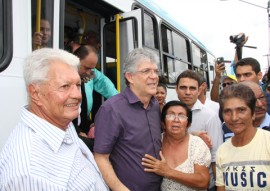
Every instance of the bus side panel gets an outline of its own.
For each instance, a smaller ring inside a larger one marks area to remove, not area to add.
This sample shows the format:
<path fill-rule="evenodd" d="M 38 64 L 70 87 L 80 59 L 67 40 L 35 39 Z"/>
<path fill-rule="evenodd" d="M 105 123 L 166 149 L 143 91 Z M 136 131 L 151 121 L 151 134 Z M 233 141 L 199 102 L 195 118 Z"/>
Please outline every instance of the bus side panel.
<path fill-rule="evenodd" d="M 0 106 L 1 104 L 0 111 L 1 116 L 0 125 L 0 150 L 1 150 L 9 135 L 19 121 L 20 113 L 20 108 L 27 103 L 27 98 L 25 86 L 24 84 L 22 71 L 23 61 L 27 54 L 31 53 L 31 43 L 29 43 L 31 40 L 31 27 L 30 4 L 30 0 L 25 1 L 17 0 L 13 0 L 12 5 L 12 14 L 13 39 L 13 57 L 11 62 L 9 66 L 4 71 L 0 73 L 0 85 L 1 93 Z"/>

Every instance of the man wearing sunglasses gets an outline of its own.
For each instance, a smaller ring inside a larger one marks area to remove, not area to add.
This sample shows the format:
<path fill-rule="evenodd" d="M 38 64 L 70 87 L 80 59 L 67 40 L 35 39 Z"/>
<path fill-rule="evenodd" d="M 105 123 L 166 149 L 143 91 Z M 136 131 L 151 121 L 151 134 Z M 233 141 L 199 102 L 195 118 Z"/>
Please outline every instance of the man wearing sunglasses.
<path fill-rule="evenodd" d="M 244 81 L 239 83 L 249 87 L 254 93 L 257 99 L 256 101 L 255 112 L 254 126 L 260 128 L 270 131 L 270 127 L 269 129 L 270 123 L 270 117 L 268 113 L 267 112 L 267 99 L 265 94 L 260 87 L 259 84 L 252 81 Z M 228 140 L 228 139 L 234 135 L 229 129 L 226 125 L 224 122 L 222 128 L 224 132 L 224 141 Z"/>
<path fill-rule="evenodd" d="M 221 79 L 221 86 L 224 88 L 230 85 L 237 83 L 237 80 L 235 76 L 233 75 L 228 74 L 228 75 L 223 76 Z"/>
<path fill-rule="evenodd" d="M 215 77 L 213 81 L 213 85 L 210 93 L 212 102 L 213 101 L 218 102 L 220 85 L 221 83 L 222 88 L 224 88 L 235 83 L 237 83 L 237 80 L 235 76 L 234 75 L 226 74 L 226 75 L 224 74 L 225 68 L 225 67 L 224 63 L 220 63 L 216 62 L 215 67 Z M 224 75 L 222 75 L 223 73 Z"/>

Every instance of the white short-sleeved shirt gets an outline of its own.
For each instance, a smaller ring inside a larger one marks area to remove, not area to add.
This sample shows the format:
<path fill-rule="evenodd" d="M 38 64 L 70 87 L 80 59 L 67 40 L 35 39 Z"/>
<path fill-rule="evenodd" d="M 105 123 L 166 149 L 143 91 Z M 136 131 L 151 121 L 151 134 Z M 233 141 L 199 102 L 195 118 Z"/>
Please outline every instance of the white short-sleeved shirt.
<path fill-rule="evenodd" d="M 188 151 L 188 158 L 181 164 L 174 169 L 185 173 L 194 173 L 194 164 L 209 167 L 211 162 L 211 156 L 210 151 L 206 144 L 205 144 L 201 138 L 194 136 L 190 134 L 189 136 Z M 188 191 L 192 191 L 197 189 L 195 189 L 191 188 L 176 182 L 170 179 L 164 177 L 163 180 L 161 187 L 161 191 L 181 191 L 183 190 Z"/>

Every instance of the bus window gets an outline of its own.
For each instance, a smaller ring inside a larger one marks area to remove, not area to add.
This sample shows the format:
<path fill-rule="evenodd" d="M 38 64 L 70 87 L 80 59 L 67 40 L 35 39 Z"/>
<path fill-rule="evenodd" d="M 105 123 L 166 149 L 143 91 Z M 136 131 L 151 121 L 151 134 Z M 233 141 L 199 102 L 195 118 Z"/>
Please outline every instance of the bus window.
<path fill-rule="evenodd" d="M 144 13 L 144 45 L 149 48 L 156 49 L 158 49 L 158 45 L 157 30 L 157 25 L 153 17 L 152 17 L 146 13 Z"/>
<path fill-rule="evenodd" d="M 172 33 L 173 37 L 173 41 L 174 55 L 178 58 L 179 58 L 184 61 L 188 62 L 188 54 L 187 56 L 188 51 L 187 44 L 187 40 L 185 39 L 181 36 L 174 32 Z"/>
<path fill-rule="evenodd" d="M 210 81 L 209 74 L 208 64 L 207 55 L 206 51 L 196 45 L 192 43 L 193 62 L 194 69 L 197 73 L 198 72 L 205 77 L 207 81 L 208 89 L 211 87 Z"/>
<path fill-rule="evenodd" d="M 190 69 L 191 69 L 190 58 L 190 47 L 187 39 L 175 32 L 171 30 L 167 27 L 165 25 L 161 25 L 161 32 L 162 44 L 164 71 L 166 81 L 170 84 L 175 84 L 177 78 L 179 74 L 185 70 Z"/>
<path fill-rule="evenodd" d="M 40 29 L 35 28 L 38 21 L 37 10 L 38 9 L 37 0 L 32 0 L 32 44 L 33 50 L 40 48 L 47 47 L 52 47 L 53 35 L 52 31 L 54 30 L 52 29 L 53 23 L 53 7 L 54 1 L 52 0 L 45 0 L 41 1 L 40 20 L 39 25 L 40 23 Z"/>
<path fill-rule="evenodd" d="M 172 46 L 171 31 L 167 29 L 164 25 L 161 26 L 162 38 L 162 45 L 163 51 L 167 53 L 172 54 Z"/>

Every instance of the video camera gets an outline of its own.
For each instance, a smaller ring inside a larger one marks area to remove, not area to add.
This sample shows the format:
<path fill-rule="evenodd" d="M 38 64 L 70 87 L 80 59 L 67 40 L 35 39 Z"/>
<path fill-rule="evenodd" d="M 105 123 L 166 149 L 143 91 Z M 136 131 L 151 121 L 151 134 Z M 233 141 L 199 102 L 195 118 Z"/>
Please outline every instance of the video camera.
<path fill-rule="evenodd" d="M 234 45 L 235 43 L 237 47 L 241 47 L 241 45 L 245 40 L 245 34 L 243 33 L 241 33 L 237 35 L 231 35 L 230 38 L 230 42 L 234 43 Z"/>

